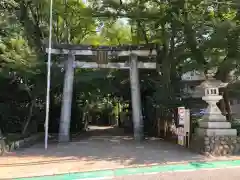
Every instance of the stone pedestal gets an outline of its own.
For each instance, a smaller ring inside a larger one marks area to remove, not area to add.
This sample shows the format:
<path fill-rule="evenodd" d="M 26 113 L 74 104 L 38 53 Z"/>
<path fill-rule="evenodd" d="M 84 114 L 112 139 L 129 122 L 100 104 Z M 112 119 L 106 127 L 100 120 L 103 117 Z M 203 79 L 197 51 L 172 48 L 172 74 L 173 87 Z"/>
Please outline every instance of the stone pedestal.
<path fill-rule="evenodd" d="M 190 148 L 195 151 L 202 154 L 209 156 L 209 155 L 216 156 L 222 156 L 238 154 L 240 151 L 240 137 L 234 136 L 200 136 L 194 135 L 192 138 L 190 145 Z"/>
<path fill-rule="evenodd" d="M 240 140 L 237 136 L 237 129 L 231 129 L 231 123 L 226 121 L 226 117 L 222 115 L 221 111 L 216 104 L 222 97 L 219 93 L 219 87 L 224 87 L 228 84 L 215 80 L 211 78 L 202 83 L 200 86 L 205 89 L 205 95 L 201 98 L 209 104 L 202 119 L 199 123 L 199 128 L 196 129 L 196 133 L 193 135 L 190 146 L 194 150 L 204 154 L 211 155 L 217 155 L 219 156 L 224 155 L 228 155 L 236 153 L 240 150 Z"/>

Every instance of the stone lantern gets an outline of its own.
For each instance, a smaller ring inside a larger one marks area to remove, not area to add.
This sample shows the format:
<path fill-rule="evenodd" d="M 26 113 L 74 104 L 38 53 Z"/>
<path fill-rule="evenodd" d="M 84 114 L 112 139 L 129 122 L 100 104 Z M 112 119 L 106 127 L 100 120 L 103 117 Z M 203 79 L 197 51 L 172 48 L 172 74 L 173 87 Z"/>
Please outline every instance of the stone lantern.
<path fill-rule="evenodd" d="M 218 103 L 222 98 L 222 97 L 219 93 L 219 88 L 225 87 L 229 84 L 228 83 L 224 83 L 211 77 L 208 77 L 205 81 L 200 84 L 200 87 L 204 89 L 204 95 L 201 99 L 207 102 L 208 106 L 201 121 L 199 123 L 199 127 L 197 130 L 197 134 L 199 135 L 212 136 L 219 136 L 224 135 L 231 136 L 235 136 L 237 135 L 237 131 L 235 129 L 231 129 L 231 123 L 227 122 L 226 118 L 221 112 L 217 105 L 217 101 Z"/>
<path fill-rule="evenodd" d="M 240 138 L 237 137 L 237 130 L 231 128 L 231 123 L 227 121 L 225 116 L 221 112 L 216 103 L 223 98 L 219 93 L 219 88 L 226 87 L 228 83 L 224 83 L 220 81 L 215 79 L 210 76 L 204 82 L 203 81 L 199 87 L 204 90 L 204 95 L 202 99 L 207 102 L 208 106 L 202 119 L 199 123 L 199 128 L 197 128 L 191 139 L 190 148 L 196 151 L 207 155 L 222 156 L 234 154 L 240 152 Z"/>

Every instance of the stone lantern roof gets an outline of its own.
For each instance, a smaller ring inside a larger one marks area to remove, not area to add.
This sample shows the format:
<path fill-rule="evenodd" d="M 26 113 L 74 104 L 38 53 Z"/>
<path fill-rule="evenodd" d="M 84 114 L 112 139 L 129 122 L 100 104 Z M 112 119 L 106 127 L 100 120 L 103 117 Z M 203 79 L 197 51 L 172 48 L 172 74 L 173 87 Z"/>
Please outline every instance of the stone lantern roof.
<path fill-rule="evenodd" d="M 206 76 L 206 80 L 202 82 L 199 86 L 200 87 L 205 89 L 208 88 L 222 88 L 227 86 L 228 84 L 229 83 L 225 83 L 219 80 L 217 80 L 214 78 L 214 74 L 209 72 L 209 73 L 204 76 Z"/>
<path fill-rule="evenodd" d="M 214 79 L 213 77 L 212 79 L 208 79 L 203 82 L 199 85 L 199 87 L 206 88 L 220 88 L 225 87 L 229 84 L 227 83 L 223 83 L 222 81 Z"/>

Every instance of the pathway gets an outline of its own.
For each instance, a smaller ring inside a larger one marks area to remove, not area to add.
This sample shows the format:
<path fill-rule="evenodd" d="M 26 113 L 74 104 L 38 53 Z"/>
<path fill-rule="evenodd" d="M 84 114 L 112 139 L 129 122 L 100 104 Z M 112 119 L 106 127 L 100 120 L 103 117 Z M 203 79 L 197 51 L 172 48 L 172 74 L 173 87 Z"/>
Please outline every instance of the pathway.
<path fill-rule="evenodd" d="M 35 145 L 30 148 L 21 149 L 13 153 L 0 158 L 0 179 L 9 178 L 25 177 L 49 175 L 73 172 L 79 172 L 109 169 L 114 169 L 126 167 L 132 167 L 147 166 L 159 164 L 168 164 L 183 163 L 195 161 L 204 161 L 209 160 L 202 156 L 191 152 L 180 146 L 168 143 L 162 140 L 153 138 L 148 139 L 141 144 L 135 143 L 131 136 L 122 136 L 120 131 L 115 132 L 115 134 L 112 133 L 113 129 L 109 128 L 102 133 L 101 134 L 101 127 L 99 131 L 90 131 L 89 134 L 91 136 L 80 139 L 78 137 L 74 138 L 72 142 L 65 144 L 60 144 L 54 143 L 50 144 L 48 150 L 44 150 L 44 144 L 39 144 Z"/>

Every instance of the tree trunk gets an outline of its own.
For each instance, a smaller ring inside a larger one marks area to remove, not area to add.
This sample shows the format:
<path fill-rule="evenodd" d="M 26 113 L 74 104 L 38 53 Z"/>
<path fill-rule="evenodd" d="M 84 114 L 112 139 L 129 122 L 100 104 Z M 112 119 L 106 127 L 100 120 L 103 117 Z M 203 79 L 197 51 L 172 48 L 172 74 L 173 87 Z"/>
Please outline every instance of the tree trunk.
<path fill-rule="evenodd" d="M 224 88 L 223 91 L 224 92 L 223 95 L 223 99 L 225 107 L 226 117 L 228 121 L 231 121 L 232 119 L 232 113 L 230 104 L 229 99 L 228 89 L 226 88 Z"/>
<path fill-rule="evenodd" d="M 36 102 L 36 98 L 35 98 L 31 101 L 31 105 L 30 105 L 28 117 L 24 124 L 22 132 L 22 135 L 26 135 L 27 134 L 27 130 L 30 128 L 28 128 L 30 123 L 32 119 L 33 114 L 33 110 Z"/>
<path fill-rule="evenodd" d="M 221 111 L 226 117 L 226 118 L 229 122 L 230 120 L 231 122 L 232 116 L 231 108 L 229 100 L 228 87 L 224 87 L 226 88 L 221 88 L 221 90 L 223 98 L 220 102 L 221 103 L 225 104 L 221 106 L 220 105 L 220 109 Z M 223 82 L 227 82 L 228 75 L 229 73 L 225 71 L 221 71 L 219 70 L 216 75 L 216 79 L 221 80 Z M 221 108 L 223 108 L 225 109 L 221 109 Z"/>
<path fill-rule="evenodd" d="M 84 123 L 84 131 L 87 131 L 88 129 L 88 121 L 87 114 L 84 110 L 82 120 Z"/>
<path fill-rule="evenodd" d="M 88 116 L 87 110 L 88 112 L 88 107 L 89 103 L 87 103 L 84 107 L 83 109 L 82 122 L 84 122 L 84 131 L 87 131 L 88 130 L 89 120 L 87 116 Z"/>
<path fill-rule="evenodd" d="M 4 154 L 6 150 L 4 137 L 3 136 L 1 129 L 0 130 L 0 155 Z"/>
<path fill-rule="evenodd" d="M 116 122 L 115 123 L 117 127 L 120 127 L 120 103 L 118 99 L 117 104 L 117 111 Z"/>

